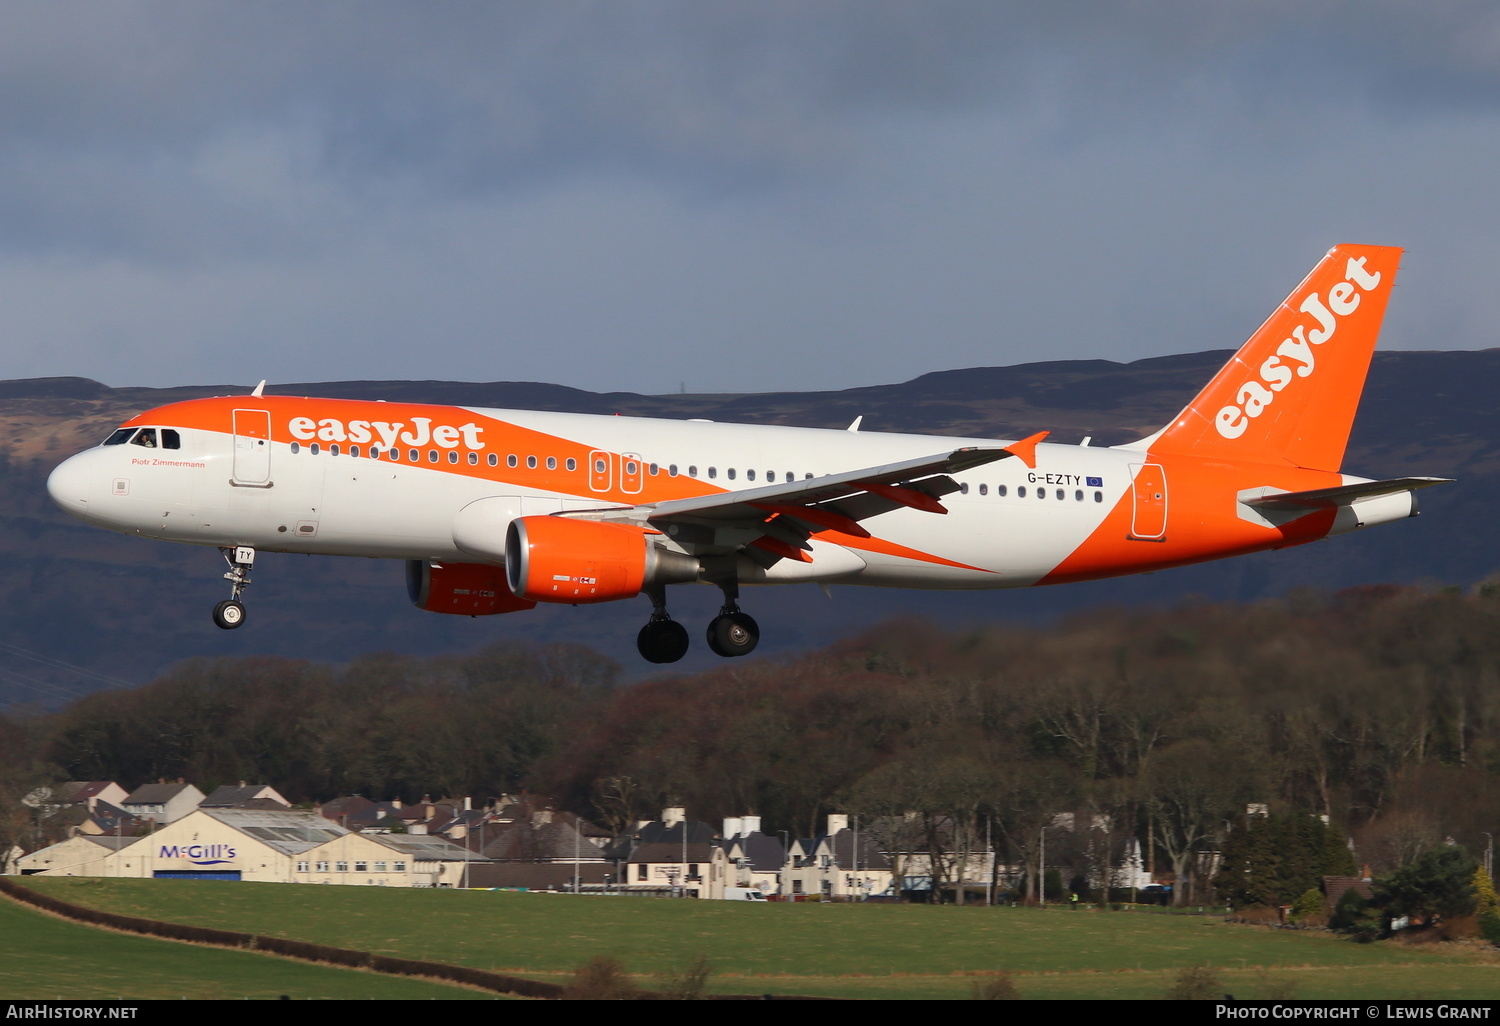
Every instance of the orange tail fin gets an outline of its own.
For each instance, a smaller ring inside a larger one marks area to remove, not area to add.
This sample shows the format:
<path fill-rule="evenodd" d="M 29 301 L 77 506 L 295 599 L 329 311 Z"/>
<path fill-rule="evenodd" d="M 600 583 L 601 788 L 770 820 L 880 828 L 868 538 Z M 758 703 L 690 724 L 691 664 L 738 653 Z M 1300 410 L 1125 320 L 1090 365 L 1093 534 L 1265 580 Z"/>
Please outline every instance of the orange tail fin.
<path fill-rule="evenodd" d="M 1148 444 L 1151 452 L 1290 465 L 1336 472 L 1340 467 L 1401 254 L 1400 248 L 1348 245 L 1334 247 L 1177 418 Z"/>

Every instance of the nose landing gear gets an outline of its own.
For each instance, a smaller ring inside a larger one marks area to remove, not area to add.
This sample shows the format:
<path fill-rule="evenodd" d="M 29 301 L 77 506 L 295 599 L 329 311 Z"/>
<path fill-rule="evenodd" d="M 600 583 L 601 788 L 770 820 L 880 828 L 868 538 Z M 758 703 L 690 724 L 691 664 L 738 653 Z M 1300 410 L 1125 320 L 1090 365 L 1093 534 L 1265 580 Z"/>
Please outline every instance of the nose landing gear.
<path fill-rule="evenodd" d="M 238 628 L 245 622 L 246 608 L 238 599 L 251 581 L 249 574 L 253 566 L 255 551 L 253 547 L 238 546 L 233 548 L 223 547 L 219 550 L 231 568 L 222 576 L 232 584 L 231 598 L 216 604 L 212 614 L 215 625 L 226 630 Z"/>

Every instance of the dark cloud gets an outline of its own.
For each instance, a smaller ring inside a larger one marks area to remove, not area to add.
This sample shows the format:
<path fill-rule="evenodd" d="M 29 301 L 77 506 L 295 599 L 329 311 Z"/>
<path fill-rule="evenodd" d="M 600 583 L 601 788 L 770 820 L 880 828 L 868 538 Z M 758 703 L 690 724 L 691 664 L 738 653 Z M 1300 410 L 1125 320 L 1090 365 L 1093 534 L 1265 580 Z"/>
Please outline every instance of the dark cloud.
<path fill-rule="evenodd" d="M 250 345 L 264 362 L 294 364 L 283 377 L 342 376 L 351 350 L 374 377 L 407 375 L 411 338 L 426 335 L 424 375 L 552 377 L 594 387 L 850 385 L 950 366 L 1049 355 L 1126 357 L 1233 343 L 1328 244 L 1347 238 L 1415 244 L 1432 293 L 1408 300 L 1412 331 L 1436 344 L 1485 345 L 1494 310 L 1474 268 L 1497 225 L 1487 188 L 1500 115 L 1500 11 L 1492 3 L 1300 2 L 715 2 L 87 3 L 47 1 L 0 6 L 0 331 L 11 337 L 9 373 L 83 373 L 123 380 L 114 353 L 151 351 L 134 381 L 226 376 L 238 365 L 224 355 Z M 1091 260 L 1115 270 L 1081 290 L 1067 275 Z"/>

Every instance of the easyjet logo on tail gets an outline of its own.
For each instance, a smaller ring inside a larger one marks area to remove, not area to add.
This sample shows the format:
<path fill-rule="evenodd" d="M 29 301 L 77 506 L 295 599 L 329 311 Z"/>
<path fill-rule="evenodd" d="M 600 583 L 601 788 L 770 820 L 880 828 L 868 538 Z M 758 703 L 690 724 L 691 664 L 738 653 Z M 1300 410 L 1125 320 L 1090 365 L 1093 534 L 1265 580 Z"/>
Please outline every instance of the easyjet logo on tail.
<path fill-rule="evenodd" d="M 1215 428 L 1222 437 L 1233 440 L 1241 436 L 1253 420 L 1274 404 L 1277 395 L 1297 378 L 1308 378 L 1316 369 L 1315 347 L 1322 345 L 1334 336 L 1341 318 L 1353 313 L 1360 305 L 1361 295 L 1378 287 L 1382 273 L 1368 271 L 1365 266 L 1366 257 L 1348 258 L 1344 280 L 1329 288 L 1326 304 L 1317 292 L 1309 294 L 1300 305 L 1300 311 L 1310 316 L 1316 324 L 1299 324 L 1259 368 L 1259 380 L 1245 381 L 1235 393 L 1235 403 L 1221 408 L 1214 417 Z"/>
<path fill-rule="evenodd" d="M 458 427 L 447 425 L 432 426 L 432 418 L 412 417 L 410 429 L 405 422 L 375 422 L 354 419 L 347 423 L 333 418 L 318 420 L 308 417 L 292 417 L 287 426 L 293 438 L 306 441 L 369 443 L 376 440 L 387 449 L 399 444 L 420 447 L 430 443 L 446 448 L 456 448 L 461 442 L 469 450 L 482 450 L 486 445 L 478 439 L 484 429 L 471 422 Z"/>

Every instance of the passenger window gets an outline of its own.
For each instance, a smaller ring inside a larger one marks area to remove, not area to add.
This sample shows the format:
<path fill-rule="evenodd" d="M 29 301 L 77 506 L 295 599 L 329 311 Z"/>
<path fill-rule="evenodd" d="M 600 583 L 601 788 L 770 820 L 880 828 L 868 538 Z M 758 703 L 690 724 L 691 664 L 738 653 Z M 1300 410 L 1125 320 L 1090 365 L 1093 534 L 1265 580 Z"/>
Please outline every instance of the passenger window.
<path fill-rule="evenodd" d="M 340 446 L 336 443 L 330 445 L 329 450 L 331 455 L 336 456 L 340 454 Z"/>
<path fill-rule="evenodd" d="M 606 471 L 606 461 L 602 459 L 598 459 L 594 461 L 594 473 L 603 475 Z"/>
<path fill-rule="evenodd" d="M 468 463 L 472 466 L 477 465 L 479 461 L 478 454 L 474 452 L 469 452 L 467 458 Z"/>
<path fill-rule="evenodd" d="M 1045 488 L 1039 487 L 1036 490 L 1036 494 L 1039 499 L 1045 499 L 1047 495 Z"/>
<path fill-rule="evenodd" d="M 1007 494 L 1007 485 L 1001 484 L 996 486 L 996 495 L 1000 497 L 1005 497 Z"/>
<path fill-rule="evenodd" d="M 537 465 L 537 459 L 535 455 L 529 455 L 526 460 L 527 469 L 536 469 Z"/>
<path fill-rule="evenodd" d="M 668 476 L 674 478 L 678 475 L 678 468 L 676 464 L 672 464 L 668 466 Z"/>
<path fill-rule="evenodd" d="M 659 466 L 654 463 L 649 464 L 647 469 L 650 476 L 657 476 L 659 473 Z"/>
<path fill-rule="evenodd" d="M 448 461 L 450 465 L 459 463 L 459 455 L 457 451 L 453 450 L 449 450 L 448 455 Z"/>
<path fill-rule="evenodd" d="M 439 454 L 437 450 L 433 449 L 428 451 L 428 461 L 431 463 L 435 463 L 439 462 Z"/>
<path fill-rule="evenodd" d="M 507 456 L 507 467 L 514 468 L 518 466 L 518 459 L 516 455 L 512 454 Z"/>
<path fill-rule="evenodd" d="M 408 452 L 408 458 L 410 462 L 419 463 L 421 456 L 420 451 L 416 449 L 410 449 Z"/>
<path fill-rule="evenodd" d="M 717 475 L 717 471 L 715 467 L 710 466 L 708 469 L 707 475 L 710 480 L 715 479 Z"/>
<path fill-rule="evenodd" d="M 747 472 L 747 480 L 752 481 L 756 480 L 756 471 L 753 469 L 749 469 Z M 731 479 L 733 476 L 733 471 L 731 471 Z"/>
<path fill-rule="evenodd" d="M 1017 493 L 1018 497 L 1022 498 L 1026 498 L 1027 491 L 1025 486 L 1018 486 Z"/>
<path fill-rule="evenodd" d="M 690 478 L 697 478 L 698 474 L 698 468 L 694 465 L 690 465 L 688 468 L 687 473 Z"/>
<path fill-rule="evenodd" d="M 1055 498 L 1060 501 L 1065 500 L 1065 493 L 1064 489 L 1059 488 L 1055 490 Z"/>
<path fill-rule="evenodd" d="M 136 429 L 130 428 L 120 428 L 113 432 L 102 444 L 105 445 L 118 445 L 127 442 Z"/>
<path fill-rule="evenodd" d="M 349 454 L 353 457 L 357 458 L 361 456 L 361 451 L 359 445 L 351 445 L 349 449 Z"/>
<path fill-rule="evenodd" d="M 961 483 L 959 488 L 960 494 L 965 495 L 969 494 L 969 484 L 965 482 L 966 483 Z"/>
<path fill-rule="evenodd" d="M 577 461 L 573 458 L 567 458 L 565 462 L 565 467 L 568 472 L 576 471 L 577 467 Z"/>
<path fill-rule="evenodd" d="M 321 450 L 320 444 L 315 442 L 310 444 L 309 449 L 310 454 L 315 455 L 319 454 Z"/>
<path fill-rule="evenodd" d="M 494 453 L 490 453 L 487 457 L 487 462 L 490 467 L 496 467 L 498 464 L 498 455 Z"/>
<path fill-rule="evenodd" d="M 181 448 L 179 433 L 175 430 L 171 429 L 162 429 L 161 438 L 163 448 L 176 450 Z"/>
<path fill-rule="evenodd" d="M 1094 501 L 1097 503 L 1102 503 L 1103 499 L 1102 491 L 1094 491 Z"/>
<path fill-rule="evenodd" d="M 737 472 L 735 468 L 730 468 L 726 471 L 728 480 L 736 480 Z"/>
<path fill-rule="evenodd" d="M 557 466 L 557 462 L 555 457 L 548 456 L 546 460 L 546 466 L 548 470 L 555 470 Z"/>
<path fill-rule="evenodd" d="M 988 494 L 988 485 L 984 483 L 978 484 L 978 495 L 984 496 Z"/>
<path fill-rule="evenodd" d="M 1082 490 L 1076 490 L 1075 493 L 1075 501 L 1080 501 L 1080 502 L 1084 500 L 1084 494 Z"/>
<path fill-rule="evenodd" d="M 131 444 L 138 445 L 149 448 L 157 448 L 156 430 L 152 428 L 145 428 L 140 430 L 137 436 L 132 440 Z"/>

